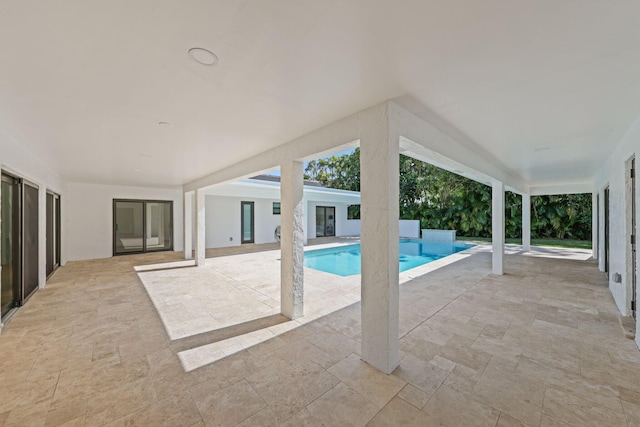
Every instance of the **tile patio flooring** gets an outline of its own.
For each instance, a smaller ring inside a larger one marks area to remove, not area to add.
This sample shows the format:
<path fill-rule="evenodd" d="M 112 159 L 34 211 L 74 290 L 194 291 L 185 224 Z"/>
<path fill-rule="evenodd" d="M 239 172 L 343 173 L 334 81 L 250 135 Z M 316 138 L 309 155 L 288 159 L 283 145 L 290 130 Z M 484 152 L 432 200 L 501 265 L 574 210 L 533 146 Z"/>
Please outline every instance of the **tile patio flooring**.
<path fill-rule="evenodd" d="M 505 259 L 506 276 L 490 276 L 490 254 L 479 250 L 435 271 L 413 270 L 401 278 L 401 365 L 391 376 L 383 375 L 359 360 L 360 304 L 339 296 L 333 276 L 305 269 L 307 316 L 294 324 L 277 315 L 277 250 L 210 258 L 205 267 L 140 273 L 144 286 L 132 266 L 178 260 L 180 255 L 166 253 L 67 263 L 11 320 L 0 336 L 0 426 L 161 426 L 273 425 L 308 426 L 377 426 L 422 425 L 469 426 L 640 425 L 640 354 L 632 340 L 625 339 L 606 282 L 593 261 L 575 261 L 561 253 L 557 259 L 512 254 Z M 203 358 L 179 357 L 201 346 L 228 356 L 210 364 Z M 240 332 L 259 333 L 263 342 L 208 348 L 237 339 Z M 345 307 L 326 315 L 331 300 Z M 324 285 L 332 296 L 322 300 Z M 236 292 L 245 297 L 241 302 L 233 298 Z M 226 316 L 240 316 L 230 324 Z M 185 360 L 193 365 L 185 371 Z"/>

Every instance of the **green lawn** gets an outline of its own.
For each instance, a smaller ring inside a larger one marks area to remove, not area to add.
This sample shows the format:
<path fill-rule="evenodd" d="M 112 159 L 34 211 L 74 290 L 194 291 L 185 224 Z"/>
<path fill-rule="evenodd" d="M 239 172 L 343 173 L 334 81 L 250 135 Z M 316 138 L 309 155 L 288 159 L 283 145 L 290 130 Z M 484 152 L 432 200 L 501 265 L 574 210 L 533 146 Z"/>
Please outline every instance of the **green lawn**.
<path fill-rule="evenodd" d="M 531 245 L 538 246 L 546 246 L 570 248 L 591 249 L 592 247 L 592 242 L 590 241 L 563 239 L 531 239 Z M 491 238 L 471 237 L 457 237 L 458 240 L 462 240 L 480 242 L 490 242 Z M 522 242 L 520 238 L 508 238 L 504 241 L 509 244 L 521 244 Z"/>

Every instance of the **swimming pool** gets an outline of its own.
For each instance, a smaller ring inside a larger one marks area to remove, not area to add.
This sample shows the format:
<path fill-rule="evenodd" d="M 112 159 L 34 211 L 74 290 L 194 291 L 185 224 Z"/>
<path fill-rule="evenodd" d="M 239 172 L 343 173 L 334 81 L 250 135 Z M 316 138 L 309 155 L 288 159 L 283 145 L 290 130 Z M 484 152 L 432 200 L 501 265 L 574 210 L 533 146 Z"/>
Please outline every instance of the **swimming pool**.
<path fill-rule="evenodd" d="M 305 251 L 304 256 L 304 266 L 318 270 L 342 276 L 361 274 L 361 259 L 360 244 L 355 244 L 324 249 Z M 472 247 L 473 245 L 457 242 L 452 244 L 448 243 L 436 243 L 410 239 L 401 239 L 399 247 L 399 268 L 401 272 L 411 269 Z"/>

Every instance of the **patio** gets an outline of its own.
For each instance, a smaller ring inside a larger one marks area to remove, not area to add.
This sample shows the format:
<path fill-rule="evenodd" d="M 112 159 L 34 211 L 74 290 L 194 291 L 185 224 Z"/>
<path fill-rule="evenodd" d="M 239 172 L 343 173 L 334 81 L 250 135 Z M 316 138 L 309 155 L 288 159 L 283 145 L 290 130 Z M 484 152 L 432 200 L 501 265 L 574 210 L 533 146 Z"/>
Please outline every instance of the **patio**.
<path fill-rule="evenodd" d="M 533 425 L 640 425 L 640 354 L 632 340 L 625 339 L 606 280 L 594 262 L 571 259 L 586 255 L 570 251 L 537 251 L 528 256 L 508 247 L 504 276 L 491 275 L 491 254 L 481 248 L 459 256 L 454 264 L 421 267 L 401 274 L 400 297 L 401 366 L 388 376 L 360 361 L 360 329 L 359 278 L 339 278 L 305 268 L 305 317 L 292 322 L 278 315 L 278 249 L 274 248 L 249 254 L 209 253 L 205 267 L 135 273 L 132 266 L 180 260 L 178 254 L 166 253 L 67 263 L 9 324 L 0 338 L 0 426 L 19 425 L 173 425 L 449 425 Z"/>

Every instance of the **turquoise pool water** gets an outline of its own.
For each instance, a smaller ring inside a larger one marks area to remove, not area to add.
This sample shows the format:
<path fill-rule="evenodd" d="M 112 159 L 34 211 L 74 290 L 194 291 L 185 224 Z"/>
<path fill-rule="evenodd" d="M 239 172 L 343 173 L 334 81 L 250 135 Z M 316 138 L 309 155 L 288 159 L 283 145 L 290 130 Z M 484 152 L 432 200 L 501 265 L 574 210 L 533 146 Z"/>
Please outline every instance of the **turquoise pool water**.
<path fill-rule="evenodd" d="M 342 276 L 361 274 L 361 261 L 360 244 L 308 251 L 304 252 L 304 266 L 310 268 Z M 399 246 L 399 267 L 401 272 L 436 260 L 472 247 L 473 245 L 457 242 L 453 244 L 426 242 L 421 240 L 401 239 Z"/>

